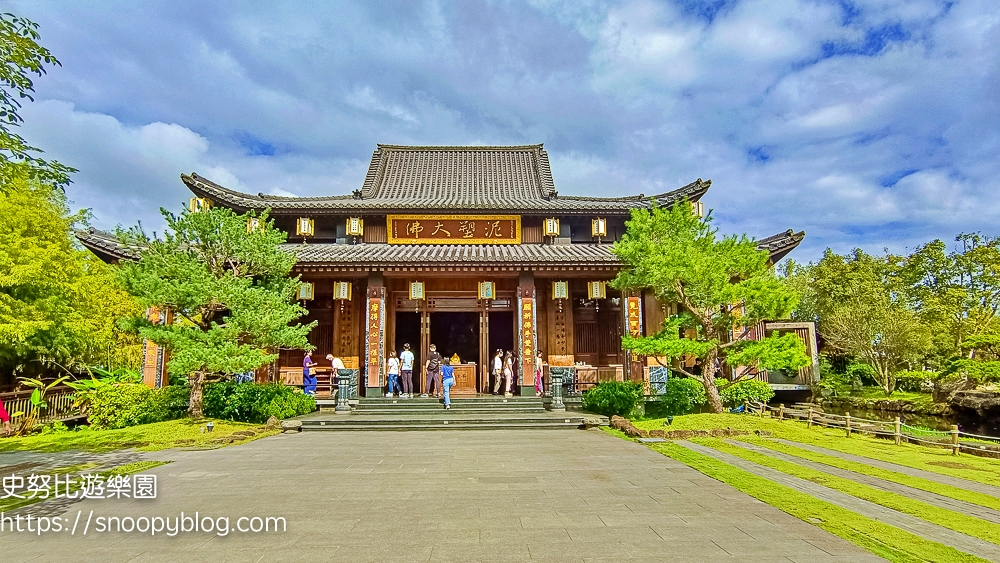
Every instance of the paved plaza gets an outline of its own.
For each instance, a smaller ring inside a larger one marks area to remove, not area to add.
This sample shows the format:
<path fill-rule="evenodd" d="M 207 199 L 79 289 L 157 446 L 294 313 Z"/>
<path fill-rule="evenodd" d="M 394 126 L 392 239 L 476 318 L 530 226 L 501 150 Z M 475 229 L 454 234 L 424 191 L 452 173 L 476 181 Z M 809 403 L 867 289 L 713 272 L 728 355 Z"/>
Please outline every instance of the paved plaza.
<path fill-rule="evenodd" d="M 60 513 L 72 523 L 79 510 L 83 516 L 169 516 L 199 512 L 199 516 L 228 517 L 233 527 L 239 517 L 285 517 L 286 533 L 231 533 L 225 537 L 202 532 L 162 535 L 82 532 L 44 535 L 3 534 L 4 562 L 118 562 L 173 561 L 197 562 L 341 561 L 354 563 L 392 561 L 462 562 L 488 561 L 607 562 L 613 561 L 862 563 L 882 560 L 843 540 L 758 501 L 639 444 L 619 440 L 598 430 L 473 430 L 461 432 L 346 432 L 286 434 L 213 451 L 165 451 L 143 456 L 174 462 L 150 471 L 160 476 L 157 501 L 84 500 L 67 505 L 34 505 L 31 514 Z"/>

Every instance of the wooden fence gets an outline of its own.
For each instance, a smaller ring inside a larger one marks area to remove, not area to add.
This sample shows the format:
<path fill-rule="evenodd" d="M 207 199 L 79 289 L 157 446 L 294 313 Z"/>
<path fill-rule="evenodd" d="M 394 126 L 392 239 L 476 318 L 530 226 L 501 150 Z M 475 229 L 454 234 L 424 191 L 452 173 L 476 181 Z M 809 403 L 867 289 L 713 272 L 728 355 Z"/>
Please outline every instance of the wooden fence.
<path fill-rule="evenodd" d="M 48 404 L 48 408 L 43 408 L 38 414 L 36 420 L 37 424 L 43 424 L 76 418 L 80 416 L 79 410 L 73 406 L 75 392 L 70 387 L 58 387 L 48 391 L 45 398 Z M 30 402 L 31 390 L 26 390 L 0 394 L 0 398 L 3 402 L 5 408 L 11 417 L 11 423 L 15 428 L 34 408 Z"/>

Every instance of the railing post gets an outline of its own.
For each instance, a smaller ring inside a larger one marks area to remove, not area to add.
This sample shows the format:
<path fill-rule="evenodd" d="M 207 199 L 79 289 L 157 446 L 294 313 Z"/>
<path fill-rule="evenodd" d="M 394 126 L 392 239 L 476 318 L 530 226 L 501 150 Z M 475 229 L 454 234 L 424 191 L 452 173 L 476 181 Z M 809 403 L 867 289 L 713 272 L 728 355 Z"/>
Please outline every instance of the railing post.
<path fill-rule="evenodd" d="M 850 438 L 851 436 L 851 416 L 849 412 L 845 412 L 846 430 L 846 437 Z"/>
<path fill-rule="evenodd" d="M 783 420 L 784 410 L 784 405 L 782 402 L 779 406 L 778 416 L 778 420 L 781 421 Z"/>
<path fill-rule="evenodd" d="M 750 410 L 749 409 L 749 401 L 748 399 L 744 399 L 744 408 L 743 410 L 744 414 L 749 414 Z"/>
<path fill-rule="evenodd" d="M 808 412 L 807 427 L 811 428 L 811 427 L 813 423 L 814 409 L 810 407 Z"/>
<path fill-rule="evenodd" d="M 550 406 L 550 410 L 556 412 L 563 412 L 566 410 L 562 395 L 562 382 L 563 374 L 562 370 L 556 370 L 553 372 L 550 368 L 550 382 L 552 398 Z"/>
<path fill-rule="evenodd" d="M 901 419 L 897 415 L 894 422 L 894 440 L 896 445 L 901 445 L 902 438 L 901 429 Z"/>
<path fill-rule="evenodd" d="M 960 450 L 959 437 L 959 430 L 958 425 L 951 425 L 951 433 L 952 455 L 959 455 Z"/>
<path fill-rule="evenodd" d="M 337 400 L 335 411 L 336 414 L 347 414 L 351 412 L 349 400 L 350 374 L 348 370 L 337 370 L 337 383 L 338 387 Z"/>

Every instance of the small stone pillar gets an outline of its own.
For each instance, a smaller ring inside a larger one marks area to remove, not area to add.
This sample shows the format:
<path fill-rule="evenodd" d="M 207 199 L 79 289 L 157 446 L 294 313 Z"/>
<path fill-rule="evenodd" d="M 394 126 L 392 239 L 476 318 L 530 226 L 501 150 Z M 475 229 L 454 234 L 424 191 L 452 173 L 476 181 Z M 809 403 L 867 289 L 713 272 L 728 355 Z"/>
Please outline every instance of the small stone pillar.
<path fill-rule="evenodd" d="M 349 392 L 351 376 L 351 370 L 343 369 L 344 370 L 337 369 L 337 382 L 338 388 L 337 401 L 335 409 L 335 413 L 340 414 L 347 414 L 351 412 L 349 401 Z"/>
<path fill-rule="evenodd" d="M 550 368 L 550 383 L 552 399 L 550 406 L 550 410 L 556 412 L 565 412 L 566 408 L 562 396 L 562 385 L 563 371 L 560 369 L 556 369 Z"/>

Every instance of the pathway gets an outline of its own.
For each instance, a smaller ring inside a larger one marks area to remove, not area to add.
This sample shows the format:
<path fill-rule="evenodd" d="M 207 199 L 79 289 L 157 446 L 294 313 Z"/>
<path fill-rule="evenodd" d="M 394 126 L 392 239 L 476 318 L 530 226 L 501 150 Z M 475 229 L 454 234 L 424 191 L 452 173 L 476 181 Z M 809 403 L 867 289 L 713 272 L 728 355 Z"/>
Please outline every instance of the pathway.
<path fill-rule="evenodd" d="M 756 475 L 873 519 L 956 549 L 992 561 L 1000 561 L 1000 546 L 926 521 L 847 494 L 720 451 L 710 447 L 684 441 L 677 441 L 680 445 Z"/>
<path fill-rule="evenodd" d="M 809 460 L 737 440 L 730 440 L 731 444 L 765 455 L 863 484 L 885 491 L 892 492 L 948 510 L 976 517 L 991 522 L 1000 524 L 1000 511 L 979 505 L 890 481 L 835 467 L 822 463 Z"/>
<path fill-rule="evenodd" d="M 970 490 L 1000 498 L 1000 487 L 993 486 L 960 478 L 875 459 L 851 454 L 823 447 L 781 439 L 775 439 L 777 442 L 850 461 L 853 461 L 912 476 L 922 478 L 940 483 Z"/>
<path fill-rule="evenodd" d="M 346 432 L 279 435 L 243 445 L 208 451 L 156 452 L 147 456 L 175 462 L 149 471 L 159 476 L 159 495 L 156 501 L 85 500 L 67 507 L 65 518 L 75 518 L 76 513 L 121 516 L 169 516 L 181 513 L 229 517 L 232 525 L 241 515 L 286 517 L 288 532 L 269 535 L 193 533 L 172 537 L 131 534 L 48 535 L 4 534 L 4 562 L 85 560 L 93 563 L 158 561 L 221 562 L 313 561 L 362 563 L 370 561 L 493 562 L 545 561 L 554 563 L 647 562 L 870 563 L 883 560 L 850 543 L 765 504 L 654 451 L 597 431 L 469 431 L 463 432 Z"/>

